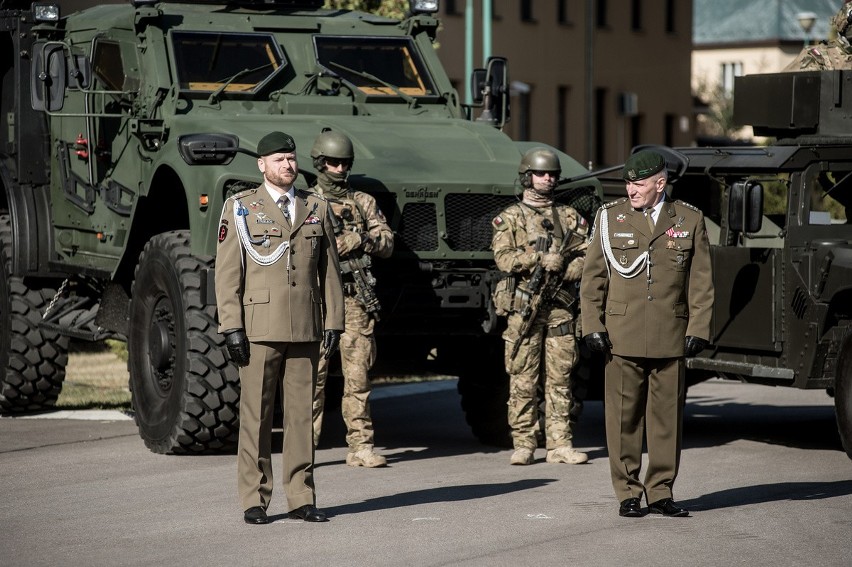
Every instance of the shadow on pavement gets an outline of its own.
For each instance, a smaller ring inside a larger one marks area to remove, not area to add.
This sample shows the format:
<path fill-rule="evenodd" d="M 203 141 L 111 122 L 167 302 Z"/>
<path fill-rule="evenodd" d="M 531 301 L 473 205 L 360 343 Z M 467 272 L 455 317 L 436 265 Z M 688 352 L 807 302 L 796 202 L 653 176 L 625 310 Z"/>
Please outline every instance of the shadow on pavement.
<path fill-rule="evenodd" d="M 739 440 L 744 440 L 809 450 L 842 450 L 833 407 L 825 405 L 776 406 L 737 402 L 730 399 L 722 400 L 718 398 L 701 397 L 688 399 L 685 411 L 683 448 L 689 448 L 718 446 Z M 705 402 L 714 402 L 710 406 Z"/>
<path fill-rule="evenodd" d="M 323 509 L 330 517 L 339 515 L 352 514 L 403 507 L 428 503 L 453 502 L 486 498 L 543 487 L 558 479 L 525 479 L 506 483 L 451 486 L 445 486 L 389 495 L 366 500 L 362 502 L 327 508 Z"/>
<path fill-rule="evenodd" d="M 852 494 L 852 481 L 834 481 L 832 482 L 789 482 L 732 488 L 709 494 L 688 500 L 679 501 L 680 504 L 692 510 L 712 510 L 773 502 L 819 500 Z"/>

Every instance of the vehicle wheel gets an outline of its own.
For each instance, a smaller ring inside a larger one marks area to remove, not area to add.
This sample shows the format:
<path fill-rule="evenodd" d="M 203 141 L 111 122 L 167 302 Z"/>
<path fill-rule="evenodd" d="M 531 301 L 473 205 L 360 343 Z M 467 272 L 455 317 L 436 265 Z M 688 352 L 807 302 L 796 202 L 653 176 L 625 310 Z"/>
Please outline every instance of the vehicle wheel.
<path fill-rule="evenodd" d="M 834 396 L 837 425 L 843 447 L 848 456 L 852 459 L 852 333 L 847 333 L 841 348 L 836 372 Z"/>
<path fill-rule="evenodd" d="M 131 292 L 130 313 L 130 331 L 128 343 L 131 400 L 140 434 L 147 447 L 154 452 L 179 454 L 219 452 L 233 449 L 238 442 L 239 369 L 225 357 L 223 337 L 217 333 L 216 305 L 203 305 L 200 296 L 200 272 L 213 266 L 214 258 L 191 255 L 189 231 L 176 231 L 155 236 L 146 245 L 139 259 Z"/>
<path fill-rule="evenodd" d="M 474 436 L 483 444 L 501 447 L 511 447 L 511 437 L 508 422 L 507 405 L 509 394 L 509 380 L 504 367 L 503 342 L 499 337 L 484 337 L 464 344 L 456 356 L 459 369 L 458 389 L 461 399 L 462 410 Z"/>
<path fill-rule="evenodd" d="M 3 272 L 0 282 L 0 373 L 0 411 L 12 413 L 44 410 L 54 406 L 61 390 L 68 358 L 68 338 L 51 331 L 42 331 L 39 327 L 43 312 L 56 292 L 56 288 L 46 287 L 44 282 L 10 276 L 11 228 L 10 215 L 0 213 L 0 262 Z"/>

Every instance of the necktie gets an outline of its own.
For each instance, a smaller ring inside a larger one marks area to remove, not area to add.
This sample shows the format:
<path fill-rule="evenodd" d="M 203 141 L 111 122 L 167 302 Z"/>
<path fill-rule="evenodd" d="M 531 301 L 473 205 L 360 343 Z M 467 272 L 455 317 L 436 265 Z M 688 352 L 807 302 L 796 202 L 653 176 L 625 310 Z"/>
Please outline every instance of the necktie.
<path fill-rule="evenodd" d="M 289 198 L 286 194 L 279 198 L 277 202 L 278 206 L 282 212 L 286 220 L 289 226 L 290 222 L 289 214 L 287 206 L 289 202 Z"/>
<path fill-rule="evenodd" d="M 646 209 L 645 214 L 651 233 L 653 233 L 655 228 L 655 223 L 653 219 L 652 213 L 652 209 Z"/>

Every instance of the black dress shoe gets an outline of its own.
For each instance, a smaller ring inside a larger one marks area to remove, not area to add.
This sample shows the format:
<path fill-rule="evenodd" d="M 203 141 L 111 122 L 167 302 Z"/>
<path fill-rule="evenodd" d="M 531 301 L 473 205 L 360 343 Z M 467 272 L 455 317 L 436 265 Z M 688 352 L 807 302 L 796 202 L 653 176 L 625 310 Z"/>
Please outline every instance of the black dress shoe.
<path fill-rule="evenodd" d="M 641 517 L 642 515 L 640 499 L 636 497 L 632 497 L 624 500 L 620 503 L 619 510 L 619 515 L 623 517 Z"/>
<path fill-rule="evenodd" d="M 259 506 L 255 506 L 244 511 L 244 519 L 246 523 L 258 525 L 263 524 L 268 524 L 269 522 L 265 509 Z"/>
<path fill-rule="evenodd" d="M 325 514 L 313 505 L 308 504 L 300 507 L 289 512 L 288 516 L 291 518 L 301 519 L 307 522 L 324 522 L 328 520 Z"/>
<path fill-rule="evenodd" d="M 685 509 L 677 506 L 671 498 L 665 498 L 649 505 L 649 513 L 660 514 L 670 517 L 685 517 L 689 516 L 689 512 Z"/>

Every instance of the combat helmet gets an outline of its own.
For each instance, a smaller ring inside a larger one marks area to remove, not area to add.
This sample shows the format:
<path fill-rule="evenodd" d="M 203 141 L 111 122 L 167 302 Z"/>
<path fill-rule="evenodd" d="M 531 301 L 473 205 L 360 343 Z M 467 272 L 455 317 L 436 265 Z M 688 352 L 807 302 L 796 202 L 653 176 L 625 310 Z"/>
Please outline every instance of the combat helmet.
<path fill-rule="evenodd" d="M 525 187 L 529 187 L 531 183 L 531 172 L 536 171 L 549 172 L 558 177 L 561 172 L 561 166 L 558 156 L 553 150 L 543 147 L 535 147 L 525 152 L 521 159 L 518 170 L 520 183 Z"/>
<path fill-rule="evenodd" d="M 324 130 L 316 139 L 311 150 L 311 157 L 315 159 L 321 157 L 329 157 L 339 159 L 343 159 L 354 160 L 354 149 L 351 141 L 345 134 L 331 130 Z"/>

